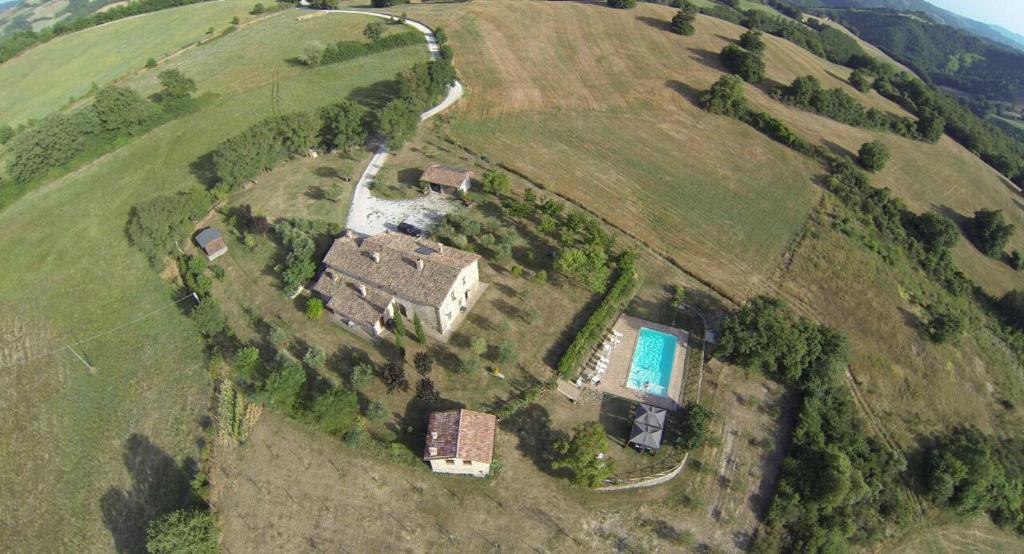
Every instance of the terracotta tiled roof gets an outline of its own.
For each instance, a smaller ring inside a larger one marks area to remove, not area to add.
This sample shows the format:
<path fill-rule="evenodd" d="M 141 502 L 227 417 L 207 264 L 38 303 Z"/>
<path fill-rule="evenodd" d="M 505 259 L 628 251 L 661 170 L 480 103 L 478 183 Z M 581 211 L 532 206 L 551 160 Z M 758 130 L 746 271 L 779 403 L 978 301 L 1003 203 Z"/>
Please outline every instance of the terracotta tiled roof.
<path fill-rule="evenodd" d="M 439 307 L 462 271 L 479 259 L 478 255 L 449 247 L 443 247 L 438 243 L 401 234 L 386 232 L 361 240 L 350 237 L 341 237 L 336 240 L 324 258 L 324 263 L 330 268 L 352 279 L 389 294 L 393 294 L 418 304 Z M 417 261 L 423 261 L 423 268 L 418 270 Z M 379 255 L 379 262 L 374 260 L 374 254 Z"/>
<path fill-rule="evenodd" d="M 366 287 L 366 297 L 359 291 L 359 284 L 329 269 L 323 272 L 312 289 L 327 299 L 325 306 L 330 310 L 343 318 L 367 325 L 372 327 L 383 314 L 385 309 L 391 302 L 394 297 L 372 287 Z"/>
<path fill-rule="evenodd" d="M 443 412 L 430 413 L 424 460 L 455 458 L 488 464 L 492 461 L 496 423 L 496 417 L 489 414 L 462 409 Z"/>
<path fill-rule="evenodd" d="M 472 176 L 472 172 L 448 166 L 434 164 L 428 166 L 422 173 L 420 180 L 449 187 L 456 188 L 462 184 L 463 180 Z"/>
<path fill-rule="evenodd" d="M 206 227 L 198 232 L 194 237 L 195 243 L 208 254 L 212 254 L 218 251 L 226 248 L 226 244 L 221 233 L 216 229 L 212 227 Z"/>
<path fill-rule="evenodd" d="M 227 248 L 227 245 L 222 237 L 219 237 L 207 242 L 203 249 L 208 255 L 210 255 Z"/>

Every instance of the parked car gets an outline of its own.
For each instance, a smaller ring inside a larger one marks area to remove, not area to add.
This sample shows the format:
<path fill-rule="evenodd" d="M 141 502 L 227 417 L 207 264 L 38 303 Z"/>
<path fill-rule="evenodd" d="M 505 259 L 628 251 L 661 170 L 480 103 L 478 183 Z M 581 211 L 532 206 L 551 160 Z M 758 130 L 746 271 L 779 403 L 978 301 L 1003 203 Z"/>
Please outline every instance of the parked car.
<path fill-rule="evenodd" d="M 398 225 L 397 230 L 402 233 L 410 236 L 416 238 L 420 238 L 424 236 L 425 232 L 417 226 L 407 222 L 403 222 Z"/>

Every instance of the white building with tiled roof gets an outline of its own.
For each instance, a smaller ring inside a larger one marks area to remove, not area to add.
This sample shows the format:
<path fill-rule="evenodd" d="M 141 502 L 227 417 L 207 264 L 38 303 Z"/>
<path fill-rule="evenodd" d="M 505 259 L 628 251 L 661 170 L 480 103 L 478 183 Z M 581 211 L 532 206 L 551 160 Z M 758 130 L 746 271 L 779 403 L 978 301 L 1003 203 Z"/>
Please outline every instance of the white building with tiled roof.
<path fill-rule="evenodd" d="M 385 322 L 397 314 L 411 321 L 417 314 L 425 327 L 445 337 L 452 331 L 462 312 L 468 310 L 481 291 L 479 278 L 478 255 L 430 241 L 396 233 L 385 232 L 365 239 L 346 235 L 337 239 L 324 258 L 324 267 L 312 290 L 325 299 L 326 308 L 337 322 L 376 337 L 383 332 Z"/>
<path fill-rule="evenodd" d="M 460 474 L 481 477 L 488 475 L 493 457 L 496 419 L 494 415 L 463 409 L 440 412 L 434 412 L 429 415 L 428 431 L 423 459 L 431 464 L 431 469 L 437 473 Z"/>

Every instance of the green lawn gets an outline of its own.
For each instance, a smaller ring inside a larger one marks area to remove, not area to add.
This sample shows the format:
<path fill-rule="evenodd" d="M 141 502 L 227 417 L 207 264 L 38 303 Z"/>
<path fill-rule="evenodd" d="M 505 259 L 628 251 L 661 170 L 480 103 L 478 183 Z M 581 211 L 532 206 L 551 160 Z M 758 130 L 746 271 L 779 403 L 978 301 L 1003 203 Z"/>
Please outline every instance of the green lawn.
<path fill-rule="evenodd" d="M 212 25 L 218 33 L 228 26 L 232 16 L 244 18 L 254 2 L 247 0 L 221 0 L 172 9 L 114 22 L 72 34 L 31 49 L 0 66 L 0 123 L 16 125 L 32 118 L 39 118 L 64 106 L 71 97 L 77 97 L 89 92 L 92 83 L 102 86 L 133 70 L 142 68 L 149 57 L 159 59 L 201 39 L 208 38 L 206 31 Z"/>
<path fill-rule="evenodd" d="M 200 112 L 166 124 L 79 171 L 34 190 L 0 214 L 0 252 L 5 253 L 0 275 L 0 366 L 108 330 L 165 305 L 174 297 L 170 287 L 123 236 L 130 207 L 144 199 L 195 185 L 188 166 L 224 139 L 272 112 L 274 104 L 282 111 L 310 109 L 367 89 L 427 56 L 423 47 L 411 47 L 311 71 L 286 62 L 308 40 L 357 39 L 370 17 L 331 15 L 300 23 L 291 10 L 176 58 L 174 63 L 191 68 L 201 91 L 220 95 Z M 160 487 L 185 456 L 196 456 L 201 417 L 208 412 L 211 390 L 202 343 L 184 316 L 172 308 L 78 347 L 96 370 L 89 371 L 68 352 L 8 368 L 0 376 L 0 400 L 8 424 L 0 427 L 0 481 L 5 489 L 0 504 L 0 543 L 13 550 L 94 552 L 139 546 L 141 523 L 167 500 Z M 133 432 L 146 437 L 151 443 L 125 443 Z M 105 519 L 118 528 L 116 545 Z"/>

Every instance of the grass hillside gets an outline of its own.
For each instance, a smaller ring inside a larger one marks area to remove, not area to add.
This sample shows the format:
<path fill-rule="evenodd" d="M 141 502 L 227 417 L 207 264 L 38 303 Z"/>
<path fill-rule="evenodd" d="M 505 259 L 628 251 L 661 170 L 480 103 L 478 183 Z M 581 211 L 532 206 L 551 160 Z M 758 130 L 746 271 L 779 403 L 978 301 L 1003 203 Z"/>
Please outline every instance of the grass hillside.
<path fill-rule="evenodd" d="M 228 27 L 232 17 L 245 18 L 253 3 L 245 0 L 222 0 L 176 8 L 114 22 L 77 32 L 31 49 L 0 66 L 0 123 L 16 125 L 32 118 L 39 118 L 64 106 L 70 98 L 86 94 L 94 83 L 100 87 L 132 70 L 141 69 L 150 57 L 159 59 L 201 39 L 208 38 L 207 31 L 212 25 L 217 33 Z"/>
<path fill-rule="evenodd" d="M 755 293 L 778 262 L 815 202 L 818 191 L 811 178 L 821 170 L 738 122 L 704 113 L 696 104 L 700 94 L 723 73 L 717 53 L 745 30 L 741 26 L 699 15 L 694 36 L 680 37 L 665 30 L 672 8 L 642 3 L 635 10 L 614 10 L 595 3 L 537 3 L 524 10 L 515 2 L 490 2 L 466 6 L 456 12 L 442 7 L 423 7 L 424 17 L 448 28 L 460 58 L 455 62 L 470 92 L 450 130 L 455 139 L 525 174 L 553 190 L 580 201 L 670 255 L 688 269 L 738 297 Z M 931 209 L 967 216 L 980 207 L 1001 208 L 1018 227 L 1010 247 L 1024 250 L 1024 214 L 1002 176 L 946 136 L 934 146 L 841 124 L 811 113 L 787 107 L 767 96 L 768 89 L 802 75 L 815 75 L 825 87 L 840 87 L 867 106 L 906 116 L 905 110 L 872 91 L 864 94 L 845 83 L 850 70 L 823 60 L 783 39 L 766 35 L 767 80 L 758 86 L 746 86 L 751 104 L 780 118 L 805 138 L 838 152 L 855 153 L 863 142 L 880 138 L 893 148 L 893 160 L 874 182 L 892 189 L 917 210 Z M 963 240 L 955 252 L 965 272 L 995 294 L 1024 284 L 1021 276 L 997 260 L 988 259 Z"/>
<path fill-rule="evenodd" d="M 27 364 L 15 364 L 25 356 L 105 332 L 171 302 L 171 290 L 140 253 L 126 243 L 124 229 L 131 206 L 142 200 L 196 184 L 188 166 L 222 140 L 272 112 L 272 92 L 276 80 L 280 110 L 313 109 L 385 80 L 427 55 L 420 45 L 312 70 L 288 63 L 307 40 L 357 39 L 370 17 L 325 17 L 299 23 L 291 10 L 214 42 L 216 49 L 195 48 L 175 60 L 195 76 L 200 91 L 220 94 L 199 112 L 167 124 L 76 172 L 31 192 L 0 214 L 0 250 L 6 259 L 0 270 L 1 389 L 6 425 L 0 425 L 0 481 L 5 485 L 0 507 L 0 542 L 13 551 L 137 551 L 146 517 L 176 499 L 181 483 L 172 480 L 185 456 L 198 457 L 196 442 L 212 391 L 199 336 L 180 312 L 172 307 L 75 349 L 96 368 L 90 372 L 68 351 Z M 135 433 L 146 440 L 128 440 Z M 60 47 L 61 38 L 47 47 Z"/>

